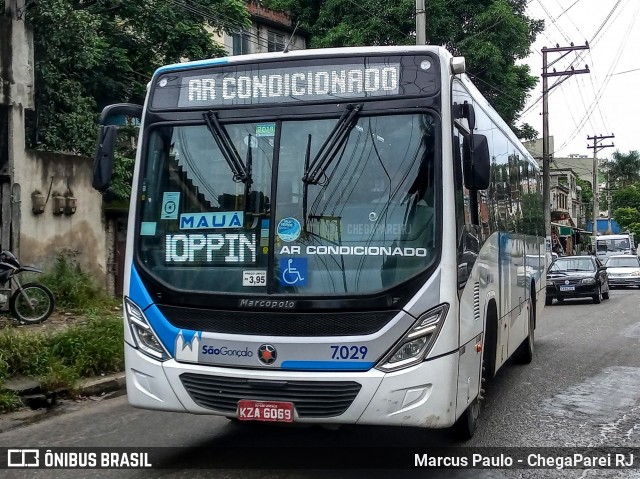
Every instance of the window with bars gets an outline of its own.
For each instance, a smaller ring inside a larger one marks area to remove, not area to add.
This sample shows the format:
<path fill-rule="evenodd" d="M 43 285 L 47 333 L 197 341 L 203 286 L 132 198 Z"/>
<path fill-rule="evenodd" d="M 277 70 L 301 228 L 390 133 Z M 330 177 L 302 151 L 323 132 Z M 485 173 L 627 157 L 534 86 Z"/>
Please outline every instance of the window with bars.
<path fill-rule="evenodd" d="M 242 32 L 233 34 L 232 37 L 232 55 L 241 55 L 251 53 L 250 44 L 250 36 L 249 32 L 243 31 Z"/>
<path fill-rule="evenodd" d="M 284 34 L 273 31 L 268 31 L 268 42 L 267 46 L 268 48 L 268 52 L 279 52 L 283 51 L 286 43 Z"/>

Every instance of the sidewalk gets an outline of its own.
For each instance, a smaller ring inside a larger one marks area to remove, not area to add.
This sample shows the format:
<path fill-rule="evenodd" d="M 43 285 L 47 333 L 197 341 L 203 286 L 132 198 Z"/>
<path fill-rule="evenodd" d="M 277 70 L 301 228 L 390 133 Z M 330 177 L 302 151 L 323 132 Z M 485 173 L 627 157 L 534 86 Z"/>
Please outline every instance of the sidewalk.
<path fill-rule="evenodd" d="M 20 398 L 24 406 L 20 410 L 0 415 L 0 433 L 44 419 L 49 414 L 55 413 L 59 400 L 66 401 L 69 397 L 69 390 L 47 391 L 42 391 L 39 382 L 30 378 L 14 378 L 4 383 L 3 388 L 15 392 Z M 82 398 L 96 398 L 115 397 L 126 393 L 126 385 L 124 372 L 82 380 L 73 391 L 73 397 Z"/>

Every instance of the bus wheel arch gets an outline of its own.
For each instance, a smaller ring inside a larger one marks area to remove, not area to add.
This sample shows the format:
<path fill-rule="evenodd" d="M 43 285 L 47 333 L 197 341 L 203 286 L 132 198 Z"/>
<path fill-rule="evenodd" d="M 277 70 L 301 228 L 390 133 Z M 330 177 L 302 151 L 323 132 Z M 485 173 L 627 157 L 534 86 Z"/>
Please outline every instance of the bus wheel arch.
<path fill-rule="evenodd" d="M 496 370 L 497 341 L 498 325 L 498 316 L 495 298 L 491 298 L 488 302 L 485 317 L 485 327 L 482 365 L 483 371 L 482 376 L 485 380 L 489 380 L 495 376 Z"/>
<path fill-rule="evenodd" d="M 533 325 L 534 329 L 537 328 L 537 301 L 538 299 L 536 294 L 535 281 L 531 282 L 530 290 L 531 306 L 533 310 Z"/>
<path fill-rule="evenodd" d="M 528 364 L 532 362 L 534 354 L 535 331 L 536 313 L 535 302 L 533 296 L 529 297 L 528 314 L 528 334 L 514 353 L 513 357 L 517 363 L 524 364 Z"/>
<path fill-rule="evenodd" d="M 467 440 L 473 437 L 477 428 L 478 419 L 480 411 L 480 407 L 479 398 L 475 398 L 454 424 L 453 431 L 456 438 L 463 441 Z"/>

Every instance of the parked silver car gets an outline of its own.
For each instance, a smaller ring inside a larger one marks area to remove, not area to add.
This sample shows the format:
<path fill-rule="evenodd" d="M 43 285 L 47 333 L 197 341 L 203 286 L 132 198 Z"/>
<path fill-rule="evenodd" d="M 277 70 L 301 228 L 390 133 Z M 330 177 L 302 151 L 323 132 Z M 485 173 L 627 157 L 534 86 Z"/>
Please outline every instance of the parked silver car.
<path fill-rule="evenodd" d="M 606 263 L 610 287 L 623 286 L 635 286 L 640 287 L 640 257 L 633 255 L 615 255 L 609 257 L 606 261 Z"/>

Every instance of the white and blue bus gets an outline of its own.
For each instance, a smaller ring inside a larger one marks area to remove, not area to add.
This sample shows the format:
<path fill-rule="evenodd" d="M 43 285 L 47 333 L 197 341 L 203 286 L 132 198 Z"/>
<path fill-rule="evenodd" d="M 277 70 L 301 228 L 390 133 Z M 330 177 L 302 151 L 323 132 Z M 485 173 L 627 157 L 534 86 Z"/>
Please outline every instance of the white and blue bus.
<path fill-rule="evenodd" d="M 476 428 L 483 375 L 488 380 L 511 356 L 523 363 L 532 361 L 536 320 L 544 304 L 545 250 L 540 171 L 534 160 L 466 76 L 464 59 L 435 46 L 324 49 L 239 56 L 159 67 L 150 81 L 145 105 L 117 104 L 104 109 L 94 172 L 94 188 L 109 191 L 116 133 L 108 118 L 125 115 L 142 119 L 131 195 L 124 282 L 125 355 L 128 399 L 132 405 L 148 409 L 219 415 L 239 420 L 337 424 L 395 425 L 440 428 L 455 426 L 462 437 L 470 437 Z"/>

